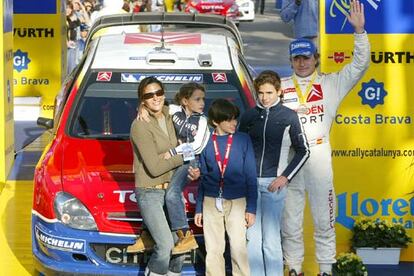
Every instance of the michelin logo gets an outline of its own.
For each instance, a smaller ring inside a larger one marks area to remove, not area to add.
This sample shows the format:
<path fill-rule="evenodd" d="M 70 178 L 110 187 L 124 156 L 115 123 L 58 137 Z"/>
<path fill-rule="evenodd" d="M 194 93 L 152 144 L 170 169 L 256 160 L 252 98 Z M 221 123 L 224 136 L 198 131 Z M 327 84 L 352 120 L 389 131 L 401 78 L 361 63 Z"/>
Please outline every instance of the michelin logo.
<path fill-rule="evenodd" d="M 53 236 L 46 233 L 41 230 L 36 226 L 35 229 L 36 239 L 47 247 L 64 251 L 67 251 L 79 253 L 85 253 L 85 247 L 86 241 L 84 240 L 73 239 Z"/>
<path fill-rule="evenodd" d="M 202 83 L 203 81 L 203 75 L 201 74 L 138 74 L 122 73 L 121 76 L 121 82 L 136 83 L 142 81 L 144 78 L 149 77 L 154 77 L 163 82 L 172 83 L 182 83 L 193 82 Z"/>

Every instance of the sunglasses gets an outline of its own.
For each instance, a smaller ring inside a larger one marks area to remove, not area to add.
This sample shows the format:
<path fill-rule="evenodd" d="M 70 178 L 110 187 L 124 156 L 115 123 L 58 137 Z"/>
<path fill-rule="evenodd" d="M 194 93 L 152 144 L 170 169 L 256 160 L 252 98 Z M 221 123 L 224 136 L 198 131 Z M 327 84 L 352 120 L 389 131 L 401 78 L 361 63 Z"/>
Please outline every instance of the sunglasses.
<path fill-rule="evenodd" d="M 160 90 L 157 90 L 153 92 L 146 93 L 142 95 L 142 100 L 147 100 L 151 99 L 156 95 L 158 97 L 164 96 L 164 90 L 162 89 L 158 89 Z"/>

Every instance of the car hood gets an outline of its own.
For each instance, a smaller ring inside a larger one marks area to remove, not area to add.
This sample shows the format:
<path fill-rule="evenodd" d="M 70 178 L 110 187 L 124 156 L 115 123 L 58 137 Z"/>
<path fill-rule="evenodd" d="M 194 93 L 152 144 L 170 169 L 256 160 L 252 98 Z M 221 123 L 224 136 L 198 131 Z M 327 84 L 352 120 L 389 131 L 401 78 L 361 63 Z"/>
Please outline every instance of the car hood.
<path fill-rule="evenodd" d="M 130 219 L 139 217 L 134 191 L 134 176 L 132 170 L 132 152 L 129 141 L 99 141 L 93 140 L 80 142 L 75 139 L 68 139 L 63 152 L 63 171 L 62 176 L 63 190 L 80 200 L 91 213 L 94 217 L 100 231 L 107 232 L 120 232 L 133 233 L 139 225 L 139 221 Z"/>
<path fill-rule="evenodd" d="M 92 214 L 100 232 L 131 234 L 137 233 L 141 223 L 141 218 L 135 195 L 135 178 L 132 169 L 132 150 L 129 141 L 119 141 L 115 142 L 103 141 L 99 142 L 95 141 L 85 141 L 78 143 L 74 139 L 69 143 L 65 143 L 63 163 L 63 175 L 62 179 L 64 191 L 79 199 Z M 186 201 L 186 207 L 189 212 L 193 213 L 195 209 L 195 203 L 197 183 L 188 184 L 184 194 Z"/>

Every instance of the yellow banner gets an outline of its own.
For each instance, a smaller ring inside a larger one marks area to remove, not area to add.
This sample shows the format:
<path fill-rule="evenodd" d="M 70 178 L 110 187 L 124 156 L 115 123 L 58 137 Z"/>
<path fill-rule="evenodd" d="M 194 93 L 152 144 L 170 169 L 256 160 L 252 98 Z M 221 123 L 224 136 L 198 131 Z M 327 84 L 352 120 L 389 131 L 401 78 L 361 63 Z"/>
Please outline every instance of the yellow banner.
<path fill-rule="evenodd" d="M 371 44 L 371 64 L 363 79 L 359 82 L 343 101 L 338 111 L 331 132 L 332 155 L 334 166 L 334 180 L 337 197 L 337 236 L 338 252 L 349 251 L 352 224 L 357 217 L 363 216 L 402 223 L 412 238 L 414 234 L 414 96 L 411 83 L 414 75 L 414 6 L 402 0 L 394 1 L 360 1 L 365 5 L 366 27 Z M 321 71 L 327 73 L 339 70 L 352 59 L 353 43 L 352 29 L 345 16 L 345 12 L 349 9 L 349 1 L 321 1 Z M 408 248 L 402 250 L 401 261 L 414 261 L 414 247 L 412 243 Z"/>
<path fill-rule="evenodd" d="M 0 37 L 0 45 L 3 56 L 0 62 L 1 63 L 0 67 L 1 73 L 0 84 L 2 88 L 2 93 L 0 97 L 0 184 L 0 193 L 1 191 L 13 164 L 14 156 L 14 132 L 13 109 L 13 48 L 12 25 L 12 0 L 5 0 L 0 8 L 2 19 L 0 24 L 2 33 Z"/>
<path fill-rule="evenodd" d="M 13 31 L 14 41 L 14 77 L 13 81 L 15 96 L 21 97 L 30 96 L 42 97 L 40 112 L 40 116 L 47 117 L 52 117 L 54 101 L 56 94 L 59 90 L 66 71 L 66 30 L 64 5 L 60 0 L 51 3 L 47 7 L 52 6 L 51 11 L 47 14 L 35 14 L 42 12 L 34 9 L 30 9 L 24 10 L 14 14 L 14 27 Z"/>

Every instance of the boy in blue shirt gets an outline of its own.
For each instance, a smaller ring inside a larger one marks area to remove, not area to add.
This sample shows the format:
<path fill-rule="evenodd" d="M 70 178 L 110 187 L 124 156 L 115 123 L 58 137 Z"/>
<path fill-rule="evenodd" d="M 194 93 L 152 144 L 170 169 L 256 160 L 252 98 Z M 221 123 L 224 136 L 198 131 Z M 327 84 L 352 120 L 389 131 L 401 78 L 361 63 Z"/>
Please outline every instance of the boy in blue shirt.
<path fill-rule="evenodd" d="M 226 99 L 217 99 L 212 104 L 208 112 L 208 120 L 210 125 L 214 127 L 214 131 L 200 157 L 201 181 L 199 187 L 196 208 L 195 223 L 198 227 L 203 227 L 206 251 L 206 275 L 219 276 L 225 276 L 225 261 L 223 256 L 225 249 L 225 231 L 229 238 L 233 275 L 250 275 L 249 264 L 247 255 L 246 236 L 246 229 L 254 224 L 255 219 L 257 195 L 257 185 L 255 157 L 251 140 L 247 134 L 236 131 L 239 109 Z"/>

